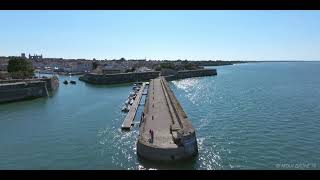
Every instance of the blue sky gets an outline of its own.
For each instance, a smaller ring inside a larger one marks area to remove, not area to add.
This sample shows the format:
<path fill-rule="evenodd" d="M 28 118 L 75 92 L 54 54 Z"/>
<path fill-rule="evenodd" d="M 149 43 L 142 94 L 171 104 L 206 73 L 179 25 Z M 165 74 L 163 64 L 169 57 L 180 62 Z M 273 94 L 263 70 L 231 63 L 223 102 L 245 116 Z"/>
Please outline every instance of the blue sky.
<path fill-rule="evenodd" d="M 142 58 L 153 59 L 190 59 L 199 60 L 203 59 L 242 60 L 320 60 L 320 11 L 0 11 L 0 56 L 18 55 L 22 52 L 34 54 L 35 53 L 41 54 L 45 57 L 112 59 L 124 57 L 128 59 Z"/>

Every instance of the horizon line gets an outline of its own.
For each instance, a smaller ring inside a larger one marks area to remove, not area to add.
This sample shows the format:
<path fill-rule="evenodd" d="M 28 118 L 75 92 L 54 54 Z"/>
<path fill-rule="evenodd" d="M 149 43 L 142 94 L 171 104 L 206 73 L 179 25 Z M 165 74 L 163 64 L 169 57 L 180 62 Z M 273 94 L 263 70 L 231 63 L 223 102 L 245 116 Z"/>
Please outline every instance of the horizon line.
<path fill-rule="evenodd" d="M 191 61 L 245 61 L 250 62 L 254 61 L 265 62 L 265 61 L 272 62 L 297 61 L 320 61 L 320 59 L 307 60 L 301 59 L 270 59 L 264 60 L 258 59 L 254 60 L 246 59 L 248 60 L 242 59 L 218 59 L 220 58 L 214 59 L 204 59 L 200 60 L 188 59 L 171 59 L 163 58 L 165 59 L 158 58 L 154 58 L 154 59 L 143 57 L 145 58 L 132 58 L 128 59 L 124 57 L 118 58 L 119 59 L 114 58 L 110 59 L 106 58 L 104 59 L 90 58 L 92 59 L 82 58 L 72 58 L 54 57 L 43 57 L 43 59 L 54 59 L 73 60 L 91 60 L 104 61 L 119 60 L 123 58 L 126 60 L 135 60 L 160 61 L 179 61 L 177 60 L 186 61 L 184 60 Z M 20 56 L 11 55 L 5 56 L 0 56 L 1 57 L 7 57 L 5 58 L 14 57 L 21 57 L 22 52 L 20 55 Z M 35 55 L 44 55 L 42 54 L 38 54 L 34 53 L 33 55 L 29 53 L 28 54 L 32 56 Z"/>

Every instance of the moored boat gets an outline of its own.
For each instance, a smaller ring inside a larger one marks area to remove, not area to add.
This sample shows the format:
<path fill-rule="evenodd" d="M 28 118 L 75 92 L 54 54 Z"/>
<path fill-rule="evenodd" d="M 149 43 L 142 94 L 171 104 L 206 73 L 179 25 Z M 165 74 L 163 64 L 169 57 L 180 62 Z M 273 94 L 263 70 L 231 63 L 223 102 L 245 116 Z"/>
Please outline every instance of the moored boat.
<path fill-rule="evenodd" d="M 125 101 L 125 105 L 128 105 L 130 101 L 129 99 Z"/>
<path fill-rule="evenodd" d="M 122 109 L 123 112 L 128 112 L 130 109 L 130 107 L 128 106 L 123 106 Z"/>
<path fill-rule="evenodd" d="M 129 95 L 129 98 L 134 96 L 135 94 L 135 92 L 131 92 Z"/>

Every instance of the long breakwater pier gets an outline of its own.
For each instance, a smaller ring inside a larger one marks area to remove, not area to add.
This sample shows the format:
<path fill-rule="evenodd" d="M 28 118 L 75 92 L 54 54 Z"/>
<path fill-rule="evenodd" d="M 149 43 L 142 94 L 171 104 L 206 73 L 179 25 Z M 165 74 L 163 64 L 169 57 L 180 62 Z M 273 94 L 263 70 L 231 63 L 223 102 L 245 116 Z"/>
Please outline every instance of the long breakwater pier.
<path fill-rule="evenodd" d="M 121 129 L 126 130 L 130 130 L 134 123 L 133 123 L 139 106 L 142 95 L 147 95 L 144 104 L 144 109 L 141 115 L 139 126 L 139 135 L 137 143 L 137 153 L 139 157 L 150 160 L 165 161 L 171 161 L 185 159 L 195 156 L 198 152 L 198 148 L 195 130 L 192 125 L 183 109 L 170 88 L 167 81 L 192 77 L 211 76 L 217 75 L 216 69 L 201 69 L 203 70 L 185 71 L 179 71 L 176 75 L 160 76 L 155 77 L 147 76 L 145 80 L 150 79 L 146 94 L 144 90 L 146 83 L 144 83 L 128 113 L 124 120 Z M 101 83 L 109 83 L 111 75 L 104 75 L 102 79 Z M 97 76 L 93 75 L 92 76 L 87 75 L 84 79 L 85 81 L 86 77 L 88 81 Z M 150 75 L 157 76 L 153 71 Z M 121 76 L 123 74 L 119 74 L 113 77 Z"/>
<path fill-rule="evenodd" d="M 150 82 L 146 102 L 144 108 L 144 112 L 140 124 L 140 129 L 137 145 L 137 153 L 140 157 L 151 160 L 170 161 L 183 159 L 191 157 L 197 154 L 198 150 L 195 131 L 182 108 L 167 83 L 164 77 L 160 77 L 149 81 Z"/>

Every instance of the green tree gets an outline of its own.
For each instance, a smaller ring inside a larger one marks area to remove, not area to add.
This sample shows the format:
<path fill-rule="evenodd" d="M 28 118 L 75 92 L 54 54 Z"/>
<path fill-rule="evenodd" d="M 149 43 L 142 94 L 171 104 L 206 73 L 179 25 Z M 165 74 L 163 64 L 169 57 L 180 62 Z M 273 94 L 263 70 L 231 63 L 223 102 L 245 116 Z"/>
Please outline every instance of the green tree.
<path fill-rule="evenodd" d="M 196 65 L 191 63 L 188 63 L 184 65 L 184 68 L 187 70 L 192 70 L 197 69 L 197 66 Z"/>
<path fill-rule="evenodd" d="M 176 69 L 175 65 L 173 63 L 169 62 L 164 62 L 166 63 L 161 63 L 160 66 L 161 70 L 163 68 L 170 69 L 174 69 L 172 70 Z"/>
<path fill-rule="evenodd" d="M 11 58 L 8 63 L 7 71 L 10 73 L 11 77 L 15 79 L 20 78 L 30 78 L 34 76 L 34 70 L 32 66 L 32 62 L 29 61 L 25 59 L 21 58 Z"/>
<path fill-rule="evenodd" d="M 161 71 L 161 67 L 160 66 L 156 66 L 158 67 L 155 67 L 155 71 Z"/>

